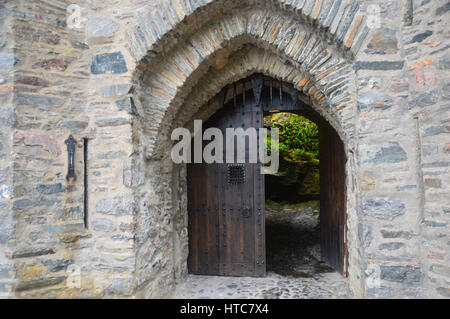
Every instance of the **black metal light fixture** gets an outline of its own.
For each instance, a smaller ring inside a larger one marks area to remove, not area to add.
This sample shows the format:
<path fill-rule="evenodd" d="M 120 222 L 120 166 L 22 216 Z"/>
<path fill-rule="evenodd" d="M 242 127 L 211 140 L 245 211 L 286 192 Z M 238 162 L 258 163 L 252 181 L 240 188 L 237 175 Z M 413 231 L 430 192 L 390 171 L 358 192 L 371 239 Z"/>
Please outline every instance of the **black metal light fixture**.
<path fill-rule="evenodd" d="M 74 160 L 76 141 L 71 134 L 68 139 L 65 140 L 65 144 L 67 145 L 68 159 L 68 172 L 66 176 L 66 180 L 69 181 L 71 177 L 73 180 L 77 180 L 76 179 L 74 164 Z"/>

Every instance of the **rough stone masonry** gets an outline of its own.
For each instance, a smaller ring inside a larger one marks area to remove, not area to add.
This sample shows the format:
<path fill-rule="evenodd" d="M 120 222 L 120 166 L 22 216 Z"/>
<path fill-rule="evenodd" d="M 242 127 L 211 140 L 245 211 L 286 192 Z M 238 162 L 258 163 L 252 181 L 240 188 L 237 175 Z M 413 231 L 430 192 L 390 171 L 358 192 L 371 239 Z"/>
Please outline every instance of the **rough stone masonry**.
<path fill-rule="evenodd" d="M 194 119 L 206 119 L 219 108 L 214 96 L 226 85 L 257 72 L 294 84 L 302 97 L 334 127 L 346 145 L 347 233 L 349 256 L 349 285 L 354 298 L 450 298 L 449 230 L 450 214 L 450 72 L 450 1 L 446 0 L 214 0 L 33 0 L 0 0 L 0 297 L 5 298 L 39 298 L 112 297 L 141 298 L 171 297 L 176 285 L 186 279 L 188 250 L 186 166 L 173 164 L 169 157 L 171 128 L 183 125 L 189 128 Z M 75 139 L 75 179 L 66 180 L 68 159 L 65 141 L 71 134 Z M 88 184 L 83 178 L 86 157 Z M 87 142 L 87 157 L 83 156 Z"/>

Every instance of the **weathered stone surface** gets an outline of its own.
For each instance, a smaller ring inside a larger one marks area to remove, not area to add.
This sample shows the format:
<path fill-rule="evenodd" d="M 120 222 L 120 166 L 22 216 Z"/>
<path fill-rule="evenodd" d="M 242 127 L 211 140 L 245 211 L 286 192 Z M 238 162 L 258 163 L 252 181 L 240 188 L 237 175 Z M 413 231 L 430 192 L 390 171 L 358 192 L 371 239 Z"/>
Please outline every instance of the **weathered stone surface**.
<path fill-rule="evenodd" d="M 0 117 L 0 126 L 2 127 L 6 127 L 6 126 L 10 127 L 14 122 L 15 117 L 14 116 L 14 110 L 12 109 L 5 108 L 3 111 L 1 116 Z M 1 98 L 1 94 L 0 96 Z"/>
<path fill-rule="evenodd" d="M 439 149 L 437 145 L 423 145 L 423 150 L 422 148 L 423 156 L 426 157 L 431 156 L 439 153 Z"/>
<path fill-rule="evenodd" d="M 343 21 L 342 25 L 341 25 L 339 33 L 337 37 L 338 40 L 341 41 L 343 40 L 347 32 L 350 27 L 357 12 L 359 8 L 359 2 L 358 4 L 357 2 L 352 4 L 348 11 L 346 16 Z"/>
<path fill-rule="evenodd" d="M 38 288 L 52 286 L 57 285 L 61 283 L 66 280 L 66 276 L 59 276 L 57 277 L 46 277 L 29 280 L 20 281 L 18 285 L 16 286 L 16 290 L 17 292 L 21 292 L 25 290 L 36 289 Z"/>
<path fill-rule="evenodd" d="M 94 265 L 94 269 L 102 272 L 109 273 L 118 273 L 123 274 L 130 273 L 134 268 L 134 262 L 133 258 L 115 258 L 112 256 L 104 256 L 107 254 L 103 254 L 104 257 L 98 258 L 98 262 Z M 111 261 L 119 259 L 120 262 L 111 263 L 113 262 Z"/>
<path fill-rule="evenodd" d="M 74 131 L 76 132 L 85 130 L 88 127 L 89 123 L 90 122 L 84 121 L 65 120 L 62 120 L 57 124 L 57 128 L 71 130 L 69 131 Z"/>
<path fill-rule="evenodd" d="M 16 62 L 13 54 L 4 53 L 0 53 L 0 69 L 8 69 L 14 66 Z"/>
<path fill-rule="evenodd" d="M 101 54 L 94 56 L 91 66 L 91 73 L 96 74 L 104 74 L 108 73 L 113 74 L 119 74 L 127 72 L 127 68 L 125 60 L 123 54 L 120 52 L 115 52 L 111 53 L 107 53 Z"/>
<path fill-rule="evenodd" d="M 449 143 L 445 145 L 443 149 L 443 152 L 448 154 L 449 152 L 450 154 L 450 143 Z"/>
<path fill-rule="evenodd" d="M 122 111 L 127 111 L 128 113 L 132 113 L 133 111 L 133 103 L 131 98 L 129 97 L 127 97 L 116 101 L 117 108 Z"/>
<path fill-rule="evenodd" d="M 58 215 L 58 218 L 63 221 L 77 220 L 85 218 L 84 217 L 84 213 L 81 207 L 80 206 L 77 206 L 73 207 L 67 207 L 61 210 Z"/>
<path fill-rule="evenodd" d="M 407 79 L 398 78 L 394 77 L 396 78 L 393 78 L 391 84 L 390 91 L 398 93 L 400 92 L 404 92 L 408 91 L 409 87 L 409 83 Z"/>
<path fill-rule="evenodd" d="M 19 104 L 30 105 L 37 105 L 49 107 L 60 107 L 64 102 L 64 100 L 60 98 L 56 97 L 46 96 L 31 94 L 17 94 L 15 97 L 15 103 Z"/>
<path fill-rule="evenodd" d="M 77 40 L 73 40 L 70 42 L 72 47 L 78 49 L 85 50 L 89 49 L 89 45 L 83 42 Z"/>
<path fill-rule="evenodd" d="M 105 214 L 110 215 L 128 215 L 132 213 L 132 208 L 130 204 L 130 198 L 120 195 L 115 196 L 109 196 L 102 199 L 98 201 L 96 205 L 96 209 L 97 213 Z"/>
<path fill-rule="evenodd" d="M 389 243 L 384 243 L 378 246 L 380 247 L 377 247 L 381 250 L 386 250 L 390 251 L 397 250 L 404 246 L 406 244 L 399 242 L 393 242 Z"/>
<path fill-rule="evenodd" d="M 116 234 L 118 235 L 113 235 L 111 238 L 111 240 L 116 241 L 122 241 L 127 242 L 125 241 L 130 241 L 134 240 L 134 236 L 126 235 L 122 235 Z"/>
<path fill-rule="evenodd" d="M 116 159 L 125 157 L 127 154 L 123 151 L 108 151 L 110 152 L 102 153 L 98 153 L 97 156 L 98 159 Z"/>
<path fill-rule="evenodd" d="M 124 232 L 128 232 L 131 233 L 135 232 L 136 228 L 136 224 L 132 223 L 121 223 L 119 227 L 120 231 Z"/>
<path fill-rule="evenodd" d="M 374 179 L 368 176 L 363 175 L 359 178 L 361 178 L 361 189 L 364 191 L 369 191 L 375 189 L 375 183 Z"/>
<path fill-rule="evenodd" d="M 8 292 L 9 294 L 12 289 L 13 285 L 13 284 L 9 282 L 0 282 L 0 293 L 2 293 L 4 295 L 8 296 Z"/>
<path fill-rule="evenodd" d="M 130 294 L 132 291 L 132 283 L 133 283 L 132 279 L 122 278 L 114 278 L 111 284 L 108 288 L 108 292 L 114 294 L 120 293 L 121 294 Z"/>
<path fill-rule="evenodd" d="M 53 194 L 60 193 L 64 191 L 63 185 L 61 183 L 57 183 L 55 184 L 46 185 L 42 184 L 37 186 L 37 189 L 39 193 L 49 195 L 49 194 Z"/>
<path fill-rule="evenodd" d="M 381 266 L 381 279 L 384 280 L 402 283 L 415 283 L 420 282 L 422 275 L 420 268 L 411 266 Z"/>
<path fill-rule="evenodd" d="M 324 27 L 330 27 L 341 5 L 342 1 L 343 0 L 336 0 L 335 2 L 334 0 L 334 5 L 331 10 L 328 16 L 328 18 L 324 24 Z"/>
<path fill-rule="evenodd" d="M 41 68 L 47 70 L 52 70 L 65 71 L 68 67 L 69 63 L 65 60 L 56 58 L 51 58 L 53 59 L 45 59 L 38 62 L 33 65 L 33 68 Z"/>
<path fill-rule="evenodd" d="M 17 77 L 16 78 L 16 83 L 18 83 L 28 85 L 43 87 L 48 87 L 50 83 L 48 81 L 38 77 L 32 76 L 19 76 Z"/>
<path fill-rule="evenodd" d="M 396 191 L 398 191 L 402 192 L 402 191 L 415 189 L 418 187 L 415 185 L 405 185 L 403 186 L 396 186 Z"/>
<path fill-rule="evenodd" d="M 381 235 L 382 233 L 383 238 L 401 238 L 410 239 L 415 236 L 415 235 L 410 232 L 404 231 L 395 231 L 385 230 L 381 230 Z"/>
<path fill-rule="evenodd" d="M 448 277 L 446 278 L 450 277 L 450 267 L 444 265 L 438 264 L 433 264 L 432 266 L 431 264 L 430 270 L 431 272 L 440 275 Z"/>
<path fill-rule="evenodd" d="M 130 93 L 131 88 L 132 90 L 132 85 L 128 84 L 112 84 L 114 85 L 110 85 L 99 87 L 99 91 L 103 97 L 108 97 L 119 96 L 124 95 Z"/>
<path fill-rule="evenodd" d="M 109 19 L 105 17 L 97 17 L 99 18 L 94 18 L 89 20 L 89 23 L 87 27 L 87 32 L 89 37 L 110 37 L 114 35 L 119 29 L 119 23 L 113 20 Z"/>
<path fill-rule="evenodd" d="M 49 244 L 54 245 L 55 243 L 54 237 L 50 234 L 42 231 L 34 231 L 30 233 L 28 237 L 31 241 L 36 243 L 37 244 Z"/>
<path fill-rule="evenodd" d="M 396 36 L 396 31 L 385 27 L 377 30 L 374 35 L 370 43 L 369 43 L 365 52 L 369 54 L 379 54 L 383 55 L 386 54 L 395 54 L 398 50 L 398 44 Z"/>
<path fill-rule="evenodd" d="M 360 70 L 367 70 L 382 71 L 395 70 L 399 70 L 403 69 L 404 63 L 404 61 L 357 61 L 355 64 L 355 68 L 357 71 Z"/>
<path fill-rule="evenodd" d="M 358 95 L 358 107 L 361 112 L 368 111 L 370 110 L 370 108 L 386 109 L 392 106 L 392 100 L 390 96 L 386 94 L 380 93 L 362 93 Z"/>
<path fill-rule="evenodd" d="M 65 271 L 69 265 L 73 264 L 74 262 L 74 260 L 70 259 L 50 259 L 43 262 L 43 263 L 48 269 L 51 272 Z"/>
<path fill-rule="evenodd" d="M 415 46 L 405 49 L 405 54 L 407 55 L 411 55 L 417 53 L 418 47 L 416 46 Z"/>
<path fill-rule="evenodd" d="M 132 123 L 131 122 L 131 120 L 127 118 L 110 118 L 112 119 L 107 119 L 97 120 L 96 123 L 99 127 L 118 126 L 119 126 Z"/>
<path fill-rule="evenodd" d="M 450 162 L 433 162 L 429 163 L 426 163 L 422 164 L 422 167 L 425 168 L 429 168 L 444 167 L 448 167 L 450 166 Z"/>
<path fill-rule="evenodd" d="M 49 28 L 35 28 L 28 24 L 20 24 L 14 29 L 15 33 L 16 39 L 25 43 L 31 43 L 51 45 L 56 45 L 60 44 L 62 37 L 58 32 Z"/>
<path fill-rule="evenodd" d="M 444 100 L 450 100 L 450 83 L 445 83 L 442 85 L 441 92 L 442 92 L 441 95 Z"/>
<path fill-rule="evenodd" d="M 433 31 L 428 30 L 424 32 L 416 35 L 411 39 L 412 40 L 406 43 L 408 44 L 412 44 L 418 42 L 420 43 L 421 42 L 432 35 L 433 33 Z"/>
<path fill-rule="evenodd" d="M 373 144 L 369 145 L 367 144 L 361 145 L 360 149 L 361 159 L 362 163 L 371 163 L 375 164 L 390 163 L 398 163 L 403 162 L 407 160 L 407 155 L 405 151 L 398 142 L 387 142 L 389 143 L 377 144 Z"/>
<path fill-rule="evenodd" d="M 11 190 L 9 186 L 5 185 L 1 185 L 0 188 L 0 199 L 9 199 L 11 195 Z"/>
<path fill-rule="evenodd" d="M 24 217 L 24 219 L 28 224 L 33 225 L 42 225 L 46 223 L 47 222 L 47 218 L 42 216 L 35 216 L 31 215 L 33 216 L 28 216 Z"/>
<path fill-rule="evenodd" d="M 444 287 L 440 287 L 436 289 L 436 292 L 440 295 L 447 298 L 450 298 L 450 288 Z"/>
<path fill-rule="evenodd" d="M 32 155 L 47 156 L 58 157 L 62 152 L 60 144 L 53 136 L 40 132 L 15 131 L 13 136 L 14 140 L 14 145 L 19 146 L 25 146 L 18 151 L 19 154 Z"/>
<path fill-rule="evenodd" d="M 447 225 L 448 224 L 444 222 L 440 222 L 431 220 L 424 220 L 423 222 L 426 226 L 431 227 L 446 227 Z"/>
<path fill-rule="evenodd" d="M 20 199 L 22 200 L 17 200 L 13 202 L 13 207 L 16 209 L 20 209 L 30 207 L 50 207 L 60 203 L 60 201 L 58 200 L 38 200 Z"/>
<path fill-rule="evenodd" d="M 133 163 L 130 165 L 126 165 L 128 166 L 124 167 L 123 174 L 123 185 L 130 188 L 136 187 L 143 184 L 145 181 L 143 177 L 139 172 L 139 167 Z"/>
<path fill-rule="evenodd" d="M 437 103 L 439 98 L 439 94 L 437 90 L 431 90 L 433 91 L 423 93 L 419 95 L 413 100 L 409 103 L 410 107 L 411 108 L 416 106 L 420 107 L 424 107 L 436 104 Z"/>
<path fill-rule="evenodd" d="M 447 54 L 439 60 L 439 68 L 443 70 L 449 70 L 450 68 L 450 54 Z"/>
<path fill-rule="evenodd" d="M 425 186 L 432 188 L 440 188 L 442 187 L 442 183 L 440 179 L 434 178 L 425 178 L 424 181 Z"/>
<path fill-rule="evenodd" d="M 42 247 L 38 246 L 39 247 L 28 247 L 22 248 L 13 252 L 12 257 L 13 258 L 15 259 L 20 258 L 26 258 L 40 256 L 52 254 L 56 253 L 55 252 L 53 248 Z"/>
<path fill-rule="evenodd" d="M 14 266 L 11 264 L 0 264 L 0 279 L 8 279 L 12 277 L 13 276 Z"/>
<path fill-rule="evenodd" d="M 382 298 L 380 299 L 388 298 L 392 297 L 392 289 L 389 287 L 380 287 L 372 288 L 372 287 L 367 290 L 367 297 L 370 298 Z"/>
<path fill-rule="evenodd" d="M 436 8 L 435 14 L 438 16 L 440 16 L 446 13 L 450 10 L 450 3 L 447 2 L 447 3 L 440 7 Z"/>
<path fill-rule="evenodd" d="M 387 198 L 372 198 L 364 201 L 362 207 L 364 214 L 375 217 L 379 219 L 388 220 L 393 220 L 398 217 L 404 215 L 406 211 L 406 207 L 404 203 L 400 201 Z"/>
<path fill-rule="evenodd" d="M 351 48 L 351 52 L 356 56 L 358 53 L 367 36 L 369 33 L 370 28 L 366 25 L 363 29 L 357 40 L 355 41 L 354 42 Z"/>
<path fill-rule="evenodd" d="M 84 232 L 85 228 L 84 229 L 84 224 L 80 223 L 75 223 L 77 224 L 63 224 L 49 225 L 43 226 L 43 230 L 46 232 L 54 234 L 59 234 L 79 232 L 79 233 Z"/>
<path fill-rule="evenodd" d="M 0 244 L 6 244 L 8 243 L 15 238 L 15 226 L 12 222 L 1 219 L 0 220 Z"/>
<path fill-rule="evenodd" d="M 445 129 L 443 127 L 439 126 L 433 126 L 425 128 L 423 136 L 425 137 L 430 136 L 439 135 L 437 134 L 445 133 Z"/>
<path fill-rule="evenodd" d="M 16 83 L 24 84 L 29 85 L 44 87 L 48 87 L 50 83 L 47 81 L 38 77 L 34 76 L 19 76 L 17 77 L 16 78 Z"/>
<path fill-rule="evenodd" d="M 370 245 L 373 239 L 372 228 L 371 226 L 363 224 L 360 224 L 358 230 L 358 234 L 360 242 L 361 240 L 361 244 L 364 248 L 368 248 Z"/>
<path fill-rule="evenodd" d="M 116 230 L 116 226 L 114 222 L 114 221 L 108 219 L 102 218 L 97 218 L 92 221 L 92 229 L 97 231 L 108 232 L 112 232 Z M 98 208 L 97 211 L 98 212 L 99 212 Z"/>

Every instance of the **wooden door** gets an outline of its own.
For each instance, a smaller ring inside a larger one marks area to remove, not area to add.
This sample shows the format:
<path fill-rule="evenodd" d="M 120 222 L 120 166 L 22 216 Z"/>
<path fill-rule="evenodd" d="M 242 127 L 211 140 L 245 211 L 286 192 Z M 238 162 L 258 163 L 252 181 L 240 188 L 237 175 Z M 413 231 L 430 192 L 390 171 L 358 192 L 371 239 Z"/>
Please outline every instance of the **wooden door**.
<path fill-rule="evenodd" d="M 321 241 L 321 256 L 323 261 L 327 262 L 330 266 L 343 275 L 347 275 L 346 213 L 345 212 L 346 189 L 345 176 L 345 166 L 346 160 L 344 146 L 339 136 L 327 122 L 323 121 L 320 125 L 320 219 Z"/>
<path fill-rule="evenodd" d="M 189 222 L 189 251 L 188 264 L 189 272 L 193 274 L 237 276 L 265 276 L 265 257 L 264 192 L 264 175 L 260 174 L 261 163 L 249 163 L 249 145 L 246 141 L 246 163 L 241 163 L 188 164 L 188 200 Z M 255 99 L 249 99 L 250 92 L 246 99 L 235 97 L 234 102 L 226 105 L 213 116 L 208 122 L 203 125 L 204 130 L 210 127 L 218 127 L 224 134 L 224 153 L 226 149 L 226 128 L 240 128 L 246 129 L 250 127 L 258 128 L 262 127 L 263 113 L 260 106 L 255 103 Z M 235 140 L 235 149 L 237 144 Z"/>
<path fill-rule="evenodd" d="M 264 207 L 264 175 L 260 174 L 261 163 L 251 164 L 247 162 L 243 164 L 188 164 L 189 253 L 188 266 L 190 273 L 208 275 L 249 276 L 265 276 L 265 230 Z M 319 123 L 320 131 L 320 219 L 322 259 L 343 275 L 347 275 L 346 208 L 345 169 L 346 158 L 343 144 L 335 130 L 312 109 L 297 99 L 298 92 L 292 88 L 290 96 L 285 94 L 282 89 L 288 87 L 280 82 L 276 90 L 273 86 L 274 79 L 266 79 L 260 74 L 241 81 L 244 94 L 237 96 L 235 82 L 232 102 L 224 106 L 227 94 L 226 87 L 218 96 L 222 109 L 213 116 L 202 128 L 215 127 L 220 128 L 225 136 L 225 129 L 240 127 L 245 129 L 249 127 L 261 128 L 263 123 L 263 111 L 282 111 L 297 112 Z M 252 92 L 245 90 L 246 84 L 252 88 Z"/>

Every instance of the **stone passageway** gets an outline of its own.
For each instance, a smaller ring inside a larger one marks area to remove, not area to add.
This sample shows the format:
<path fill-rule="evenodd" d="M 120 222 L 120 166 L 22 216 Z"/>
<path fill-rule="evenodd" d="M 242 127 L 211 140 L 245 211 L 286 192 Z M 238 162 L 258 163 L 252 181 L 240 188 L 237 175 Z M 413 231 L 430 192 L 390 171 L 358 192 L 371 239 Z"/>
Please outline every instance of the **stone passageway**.
<path fill-rule="evenodd" d="M 349 298 L 347 279 L 320 261 L 319 201 L 296 204 L 280 204 L 272 202 L 266 203 L 266 238 L 267 276 L 263 278 L 207 276 L 188 275 L 187 280 L 177 286 L 173 297 L 182 299 L 211 298 L 255 298 L 274 299 L 291 298 L 295 299 L 326 298 Z"/>

